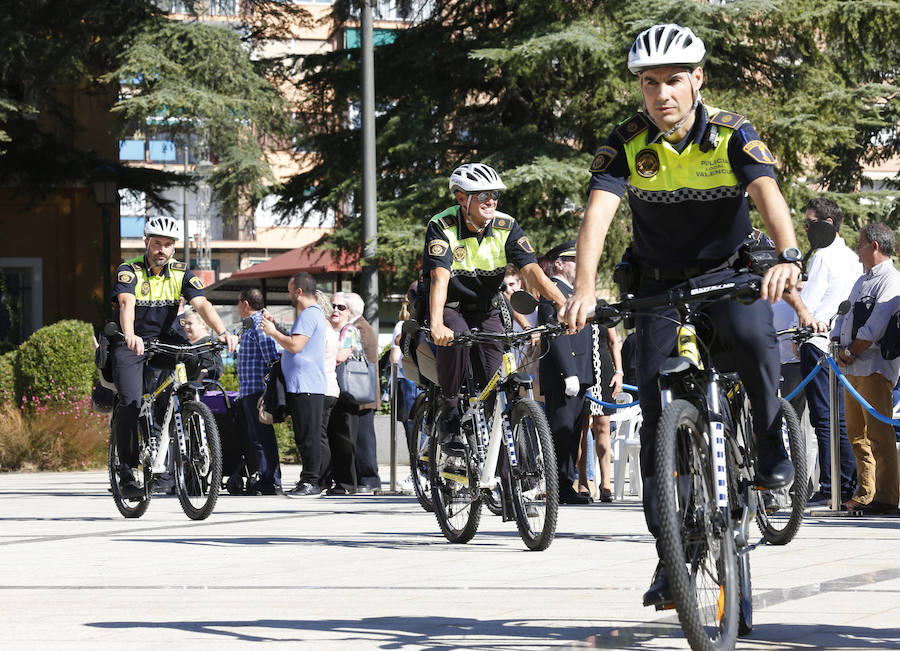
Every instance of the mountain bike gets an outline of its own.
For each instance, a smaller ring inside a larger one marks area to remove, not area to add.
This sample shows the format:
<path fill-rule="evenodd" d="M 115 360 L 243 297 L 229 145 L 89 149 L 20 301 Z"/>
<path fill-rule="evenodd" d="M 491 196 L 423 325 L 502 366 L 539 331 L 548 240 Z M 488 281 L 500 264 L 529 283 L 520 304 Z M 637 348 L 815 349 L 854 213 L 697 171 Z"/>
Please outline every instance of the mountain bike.
<path fill-rule="evenodd" d="M 514 333 L 473 331 L 455 334 L 452 345 L 465 346 L 481 343 L 502 342 L 505 351 L 500 366 L 483 388 L 476 387 L 471 362 L 467 357 L 466 374 L 460 401 L 460 431 L 466 443 L 464 456 L 448 455 L 434 430 L 436 393 L 432 396 L 430 419 L 423 422 L 430 428 L 428 458 L 432 505 L 442 532 L 451 543 L 465 543 L 473 538 L 479 527 L 482 504 L 487 504 L 506 521 L 515 519 L 520 536 L 529 550 L 540 551 L 549 547 L 555 535 L 559 501 L 559 490 L 554 447 L 546 418 L 540 406 L 529 395 L 531 378 L 518 373 L 514 347 L 529 340 L 535 332 L 548 337 L 565 333 L 565 325 L 548 324 Z M 505 447 L 507 455 L 501 457 L 500 446 Z"/>
<path fill-rule="evenodd" d="M 423 390 L 416 398 L 410 410 L 410 416 L 412 424 L 407 443 L 409 458 L 410 472 L 414 493 L 419 503 L 426 512 L 433 512 L 434 508 L 431 496 L 431 487 L 429 479 L 429 449 L 431 433 L 433 432 L 437 410 L 439 388 L 433 384 L 424 379 L 425 386 Z"/>
<path fill-rule="evenodd" d="M 137 428 L 138 464 L 132 471 L 144 494 L 138 499 L 128 499 L 122 494 L 119 483 L 120 462 L 115 433 L 119 404 L 114 405 L 110 428 L 108 467 L 112 496 L 119 511 L 125 518 L 139 518 L 147 511 L 155 486 L 168 476 L 170 465 L 174 471 L 175 492 L 185 514 L 193 520 L 206 519 L 214 509 L 222 482 L 222 460 L 219 434 L 213 414 L 199 399 L 204 385 L 198 381 L 189 381 L 184 360 L 211 351 L 221 351 L 222 344 L 215 342 L 191 345 L 169 344 L 151 340 L 144 345 L 147 359 L 163 356 L 174 363 L 174 367 L 155 388 L 143 394 L 140 404 Z M 161 412 L 161 424 L 157 427 L 154 421 Z M 107 336 L 116 336 L 116 332 L 107 332 Z"/>
<path fill-rule="evenodd" d="M 607 326 L 652 308 L 673 307 L 677 315 L 676 351 L 661 366 L 659 380 L 662 409 L 656 436 L 656 475 L 659 511 L 659 534 L 660 554 L 683 631 L 693 650 L 733 649 L 736 637 L 752 631 L 752 592 L 748 552 L 765 541 L 783 545 L 794 536 L 800 523 L 808 493 L 805 448 L 794 409 L 779 397 L 783 414 L 782 428 L 797 479 L 787 492 L 789 504 L 782 519 L 766 512 L 764 492 L 756 483 L 756 446 L 749 403 L 743 383 L 735 373 L 719 372 L 703 339 L 705 335 L 699 315 L 703 306 L 715 300 L 753 301 L 758 298 L 762 279 L 751 275 L 750 279 L 693 288 L 676 288 L 655 296 L 626 299 L 611 306 L 600 300 L 595 311 L 595 319 Z M 764 538 L 755 544 L 750 541 L 749 521 L 756 518 Z"/>

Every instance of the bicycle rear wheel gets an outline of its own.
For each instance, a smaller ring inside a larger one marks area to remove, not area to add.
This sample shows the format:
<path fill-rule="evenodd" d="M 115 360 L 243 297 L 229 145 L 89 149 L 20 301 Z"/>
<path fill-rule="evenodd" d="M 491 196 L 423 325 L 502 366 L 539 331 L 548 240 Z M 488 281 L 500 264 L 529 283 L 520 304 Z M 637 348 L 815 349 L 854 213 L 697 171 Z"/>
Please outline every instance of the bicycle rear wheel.
<path fill-rule="evenodd" d="M 553 541 L 557 522 L 559 498 L 558 476 L 556 470 L 555 453 L 548 423 L 542 409 L 532 399 L 522 398 L 512 403 L 510 411 L 510 422 L 516 446 L 517 466 L 510 469 L 510 480 L 512 487 L 513 504 L 518 530 L 523 541 L 530 550 L 539 551 L 547 549 Z"/>
<path fill-rule="evenodd" d="M 471 465 L 465 457 L 456 457 L 445 454 L 438 440 L 439 436 L 430 436 L 429 455 L 430 480 L 433 508 L 443 535 L 452 543 L 466 543 L 472 539 L 477 531 L 481 515 L 482 503 L 477 477 L 470 471 Z"/>
<path fill-rule="evenodd" d="M 430 512 L 434 510 L 431 495 L 431 488 L 429 478 L 428 457 L 429 444 L 431 437 L 433 425 L 426 391 L 417 396 L 410 411 L 412 418 L 412 428 L 409 433 L 408 446 L 410 473 L 414 491 L 417 501 L 425 511 Z"/>
<path fill-rule="evenodd" d="M 659 509 L 659 547 L 668 582 L 683 631 L 693 650 L 734 649 L 738 626 L 738 585 L 737 556 L 732 525 L 717 505 L 711 466 L 708 428 L 697 409 L 687 401 L 675 400 L 663 410 L 658 426 L 656 444 L 656 472 Z"/>
<path fill-rule="evenodd" d="M 775 545 L 785 545 L 793 539 L 801 525 L 808 496 L 808 470 L 805 443 L 801 432 L 799 420 L 793 407 L 784 398 L 779 398 L 783 412 L 782 430 L 786 448 L 794 466 L 795 481 L 787 487 L 771 491 L 755 491 L 758 500 L 757 523 L 762 534 L 767 541 Z"/>
<path fill-rule="evenodd" d="M 146 490 L 146 484 L 151 480 L 149 470 L 145 469 L 141 463 L 134 473 L 136 483 L 145 490 L 145 496 L 140 499 L 127 499 L 122 495 L 119 483 L 119 473 L 120 461 L 118 456 L 115 425 L 118 412 L 117 405 L 111 418 L 109 444 L 108 463 L 108 473 L 112 495 L 117 508 L 124 518 L 139 518 L 146 512 L 152 492 Z"/>
<path fill-rule="evenodd" d="M 205 519 L 211 514 L 216 504 L 222 477 L 222 466 L 221 449 L 218 431 L 213 415 L 207 406 L 200 402 L 188 401 L 181 404 L 181 416 L 186 454 L 182 454 L 180 447 L 176 447 L 176 491 L 183 510 L 188 517 L 195 520 Z M 177 436 L 173 426 L 173 435 Z"/>

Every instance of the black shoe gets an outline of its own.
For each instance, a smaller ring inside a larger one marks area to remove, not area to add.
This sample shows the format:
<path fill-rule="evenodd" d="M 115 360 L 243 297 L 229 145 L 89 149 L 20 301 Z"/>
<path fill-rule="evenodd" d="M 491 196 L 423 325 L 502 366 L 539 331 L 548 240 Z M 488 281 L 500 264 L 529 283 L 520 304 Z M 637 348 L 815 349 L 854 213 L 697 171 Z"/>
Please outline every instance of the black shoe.
<path fill-rule="evenodd" d="M 454 406 L 453 408 L 446 408 L 441 414 L 437 421 L 437 426 L 438 440 L 445 454 L 449 456 L 464 457 L 466 448 L 464 439 L 459 430 L 460 426 L 457 410 Z"/>
<path fill-rule="evenodd" d="M 375 488 L 367 485 L 358 485 L 356 488 L 356 494 L 370 494 L 374 493 Z"/>
<path fill-rule="evenodd" d="M 143 488 L 138 485 L 130 468 L 127 468 L 119 471 L 119 492 L 122 498 L 129 500 L 138 500 L 145 498 L 145 492 Z"/>
<path fill-rule="evenodd" d="M 874 500 L 868 504 L 861 506 L 857 511 L 865 515 L 880 515 L 895 514 L 898 506 Z"/>
<path fill-rule="evenodd" d="M 807 506 L 811 507 L 814 506 L 827 506 L 830 502 L 831 499 L 830 492 L 823 492 L 821 489 L 810 496 L 807 502 Z"/>
<path fill-rule="evenodd" d="M 794 469 L 792 464 L 788 458 L 771 457 L 769 458 L 761 458 L 757 468 L 757 474 L 756 481 L 757 485 L 765 489 L 774 490 L 790 485 L 794 479 Z"/>
<path fill-rule="evenodd" d="M 659 562 L 654 573 L 650 586 L 643 596 L 643 607 L 653 606 L 660 610 L 672 605 L 673 602 L 662 562 Z"/>
<path fill-rule="evenodd" d="M 591 497 L 587 495 L 581 495 L 572 487 L 566 483 L 560 490 L 559 502 L 562 504 L 579 505 L 584 505 L 589 504 L 593 501 Z"/>
<path fill-rule="evenodd" d="M 289 497 L 296 497 L 319 496 L 322 492 L 321 488 L 306 481 L 299 481 L 294 488 L 285 494 Z"/>
<path fill-rule="evenodd" d="M 357 491 L 354 489 L 348 489 L 340 485 L 338 485 L 328 489 L 325 494 L 329 496 L 345 496 L 354 494 Z"/>

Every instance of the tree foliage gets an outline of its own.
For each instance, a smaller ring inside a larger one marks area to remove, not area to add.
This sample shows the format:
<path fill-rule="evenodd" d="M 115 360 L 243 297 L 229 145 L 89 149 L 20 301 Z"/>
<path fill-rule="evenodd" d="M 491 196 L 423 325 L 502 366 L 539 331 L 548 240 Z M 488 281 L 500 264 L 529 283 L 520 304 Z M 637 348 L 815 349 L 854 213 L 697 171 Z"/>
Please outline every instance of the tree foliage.
<path fill-rule="evenodd" d="M 445 180 L 455 165 L 475 159 L 497 166 L 509 188 L 499 206 L 520 220 L 540 251 L 576 233 L 583 208 L 591 156 L 614 126 L 641 107 L 637 85 L 624 64 L 629 46 L 639 31 L 661 21 L 690 25 L 707 44 L 705 100 L 712 105 L 747 114 L 777 157 L 783 190 L 799 220 L 807 197 L 824 192 L 838 199 L 848 212 L 848 224 L 888 217 L 894 201 L 889 191 L 869 192 L 863 170 L 900 154 L 897 64 L 900 59 L 900 4 L 883 0 L 805 0 L 739 1 L 722 5 L 683 0 L 630 1 L 620 0 L 435 0 L 433 16 L 397 33 L 394 41 L 375 49 L 379 238 L 379 262 L 395 272 L 395 287 L 402 287 L 416 271 L 414 262 L 421 254 L 421 235 L 428 217 L 451 203 Z M 286 219 L 327 209 L 343 212 L 342 226 L 331 239 L 331 246 L 359 248 L 361 169 L 359 125 L 351 119 L 359 100 L 359 49 L 342 49 L 304 58 L 298 92 L 305 98 L 297 124 L 298 147 L 313 154 L 313 164 L 286 184 L 279 207 Z M 612 228 L 602 266 L 609 272 L 630 237 L 627 206 Z M 354 9 L 348 0 L 334 4 L 335 24 L 342 24 Z"/>

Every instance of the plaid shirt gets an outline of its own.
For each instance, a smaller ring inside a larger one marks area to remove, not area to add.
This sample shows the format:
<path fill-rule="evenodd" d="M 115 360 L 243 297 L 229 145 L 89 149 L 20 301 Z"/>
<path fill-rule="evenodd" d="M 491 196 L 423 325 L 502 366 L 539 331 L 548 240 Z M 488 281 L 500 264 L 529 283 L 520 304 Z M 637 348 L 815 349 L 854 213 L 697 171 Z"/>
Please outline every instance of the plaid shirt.
<path fill-rule="evenodd" d="M 259 326 L 262 315 L 259 310 L 251 315 L 255 327 L 243 330 L 240 336 L 239 348 L 237 354 L 237 371 L 240 397 L 264 391 L 265 387 L 264 378 L 267 368 L 267 364 L 277 358 L 279 354 L 275 340 L 260 331 Z"/>

